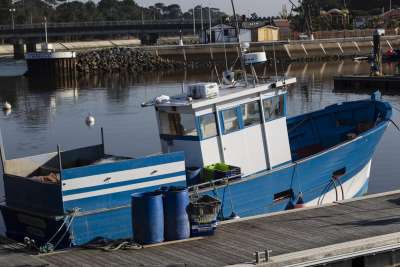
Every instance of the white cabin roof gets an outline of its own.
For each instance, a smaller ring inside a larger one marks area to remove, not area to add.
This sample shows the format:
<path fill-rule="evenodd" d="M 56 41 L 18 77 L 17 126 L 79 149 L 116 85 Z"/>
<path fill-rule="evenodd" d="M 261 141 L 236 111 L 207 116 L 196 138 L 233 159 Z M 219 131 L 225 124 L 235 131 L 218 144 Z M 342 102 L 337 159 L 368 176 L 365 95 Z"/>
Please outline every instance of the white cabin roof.
<path fill-rule="evenodd" d="M 234 86 L 220 86 L 218 97 L 210 98 L 194 99 L 190 100 L 186 95 L 180 95 L 171 97 L 168 101 L 164 101 L 161 103 L 156 103 L 156 107 L 178 107 L 176 106 L 187 107 L 193 109 L 197 109 L 221 103 L 225 103 L 230 101 L 234 101 L 241 98 L 263 92 L 266 92 L 281 88 L 287 85 L 296 83 L 296 78 L 288 77 L 278 77 L 277 79 L 269 80 L 262 83 L 259 83 L 254 86 L 251 82 L 246 85 L 244 82 L 239 83 Z"/>

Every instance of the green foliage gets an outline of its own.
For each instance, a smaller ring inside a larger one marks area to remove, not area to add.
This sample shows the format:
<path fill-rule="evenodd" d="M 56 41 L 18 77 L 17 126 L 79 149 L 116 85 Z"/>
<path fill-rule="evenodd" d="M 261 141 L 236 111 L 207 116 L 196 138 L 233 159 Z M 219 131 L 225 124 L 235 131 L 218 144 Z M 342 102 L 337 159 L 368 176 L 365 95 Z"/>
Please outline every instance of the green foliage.
<path fill-rule="evenodd" d="M 14 16 L 16 24 L 42 23 L 45 16 L 49 22 L 72 22 L 97 21 L 104 20 L 108 21 L 119 20 L 151 20 L 174 19 L 189 19 L 193 18 L 193 9 L 183 12 L 180 6 L 176 4 L 166 5 L 161 2 L 147 8 L 139 6 L 134 0 L 101 0 L 95 4 L 94 0 L 84 1 L 50 0 L 20 0 L 12 4 L 11 0 L 0 0 L 0 24 L 11 24 L 11 14 L 10 9 L 15 8 Z M 216 19 L 224 18 L 228 16 L 216 8 L 211 8 L 212 18 Z M 204 21 L 208 21 L 209 7 L 202 7 Z M 200 5 L 195 10 L 195 17 L 200 20 Z"/>
<path fill-rule="evenodd" d="M 382 14 L 382 11 L 388 11 L 390 8 L 390 0 L 298 0 L 298 4 L 294 11 L 294 15 L 292 18 L 292 25 L 295 30 L 303 32 L 307 32 L 311 27 L 311 31 L 325 30 L 329 30 L 333 29 L 331 24 L 327 19 L 320 15 L 320 10 L 328 11 L 335 8 L 342 10 L 347 8 L 350 12 L 350 17 L 361 16 L 374 16 Z M 400 0 L 392 0 L 392 8 L 400 7 Z M 347 27 L 351 27 L 351 25 L 347 25 Z M 336 29 L 338 29 L 336 24 Z"/>

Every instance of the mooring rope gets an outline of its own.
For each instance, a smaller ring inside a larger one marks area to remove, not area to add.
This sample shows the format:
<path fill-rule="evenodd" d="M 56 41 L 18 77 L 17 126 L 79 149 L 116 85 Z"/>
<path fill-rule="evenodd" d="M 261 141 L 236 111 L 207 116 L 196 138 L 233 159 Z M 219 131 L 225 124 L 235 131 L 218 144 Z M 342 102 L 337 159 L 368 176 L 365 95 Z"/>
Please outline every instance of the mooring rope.
<path fill-rule="evenodd" d="M 112 240 L 104 238 L 97 238 L 86 244 L 82 246 L 83 248 L 88 249 L 96 249 L 101 250 L 107 252 L 112 252 L 120 250 L 138 250 L 143 249 L 143 246 L 133 241 L 134 240 L 126 239 Z"/>

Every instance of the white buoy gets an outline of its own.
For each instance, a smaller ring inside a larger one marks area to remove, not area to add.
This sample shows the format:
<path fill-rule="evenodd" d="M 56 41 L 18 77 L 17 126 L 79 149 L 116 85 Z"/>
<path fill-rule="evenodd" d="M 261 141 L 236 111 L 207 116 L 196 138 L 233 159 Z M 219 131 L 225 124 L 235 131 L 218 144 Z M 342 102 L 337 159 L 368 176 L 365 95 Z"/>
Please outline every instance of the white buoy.
<path fill-rule="evenodd" d="M 6 101 L 3 106 L 3 110 L 7 110 L 5 111 L 10 110 L 12 109 L 12 105 L 10 103 Z"/>
<path fill-rule="evenodd" d="M 93 116 L 89 114 L 86 118 L 85 121 L 88 126 L 93 126 L 95 124 L 95 120 L 94 116 Z"/>

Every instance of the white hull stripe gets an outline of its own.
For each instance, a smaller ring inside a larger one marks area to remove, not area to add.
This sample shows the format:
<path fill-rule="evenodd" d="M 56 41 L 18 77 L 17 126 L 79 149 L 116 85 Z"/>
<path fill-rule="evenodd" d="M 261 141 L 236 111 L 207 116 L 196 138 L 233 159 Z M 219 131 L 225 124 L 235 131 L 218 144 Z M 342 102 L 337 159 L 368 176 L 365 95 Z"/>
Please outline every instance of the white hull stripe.
<path fill-rule="evenodd" d="M 359 172 L 350 179 L 342 184 L 343 188 L 345 199 L 350 199 L 356 196 L 368 181 L 370 176 L 371 162 L 370 160 L 360 172 Z M 306 203 L 306 206 L 315 206 L 320 204 L 324 204 L 331 203 L 336 201 L 336 192 L 333 187 L 332 190 L 328 191 L 325 196 L 319 197 L 313 200 Z M 339 200 L 342 200 L 341 190 L 338 186 L 338 194 Z M 318 203 L 322 197 L 323 199 L 323 203 Z"/>
<path fill-rule="evenodd" d="M 138 180 L 139 179 L 161 176 L 185 170 L 184 161 L 178 161 L 180 162 L 175 162 L 140 168 L 141 169 L 131 169 L 127 170 L 94 175 L 71 179 L 65 180 L 62 181 L 62 190 L 65 191 L 105 185 L 110 185 L 116 183 Z"/>
<path fill-rule="evenodd" d="M 126 191 L 131 191 L 145 188 L 150 187 L 179 182 L 186 181 L 186 176 L 184 175 L 180 175 L 182 176 L 177 176 L 169 178 L 161 179 L 156 180 L 152 181 L 129 185 L 117 187 L 110 188 L 99 190 L 82 193 L 75 194 L 71 195 L 63 196 L 63 201 L 69 201 L 87 198 L 92 197 L 105 195 L 123 192 Z"/>

